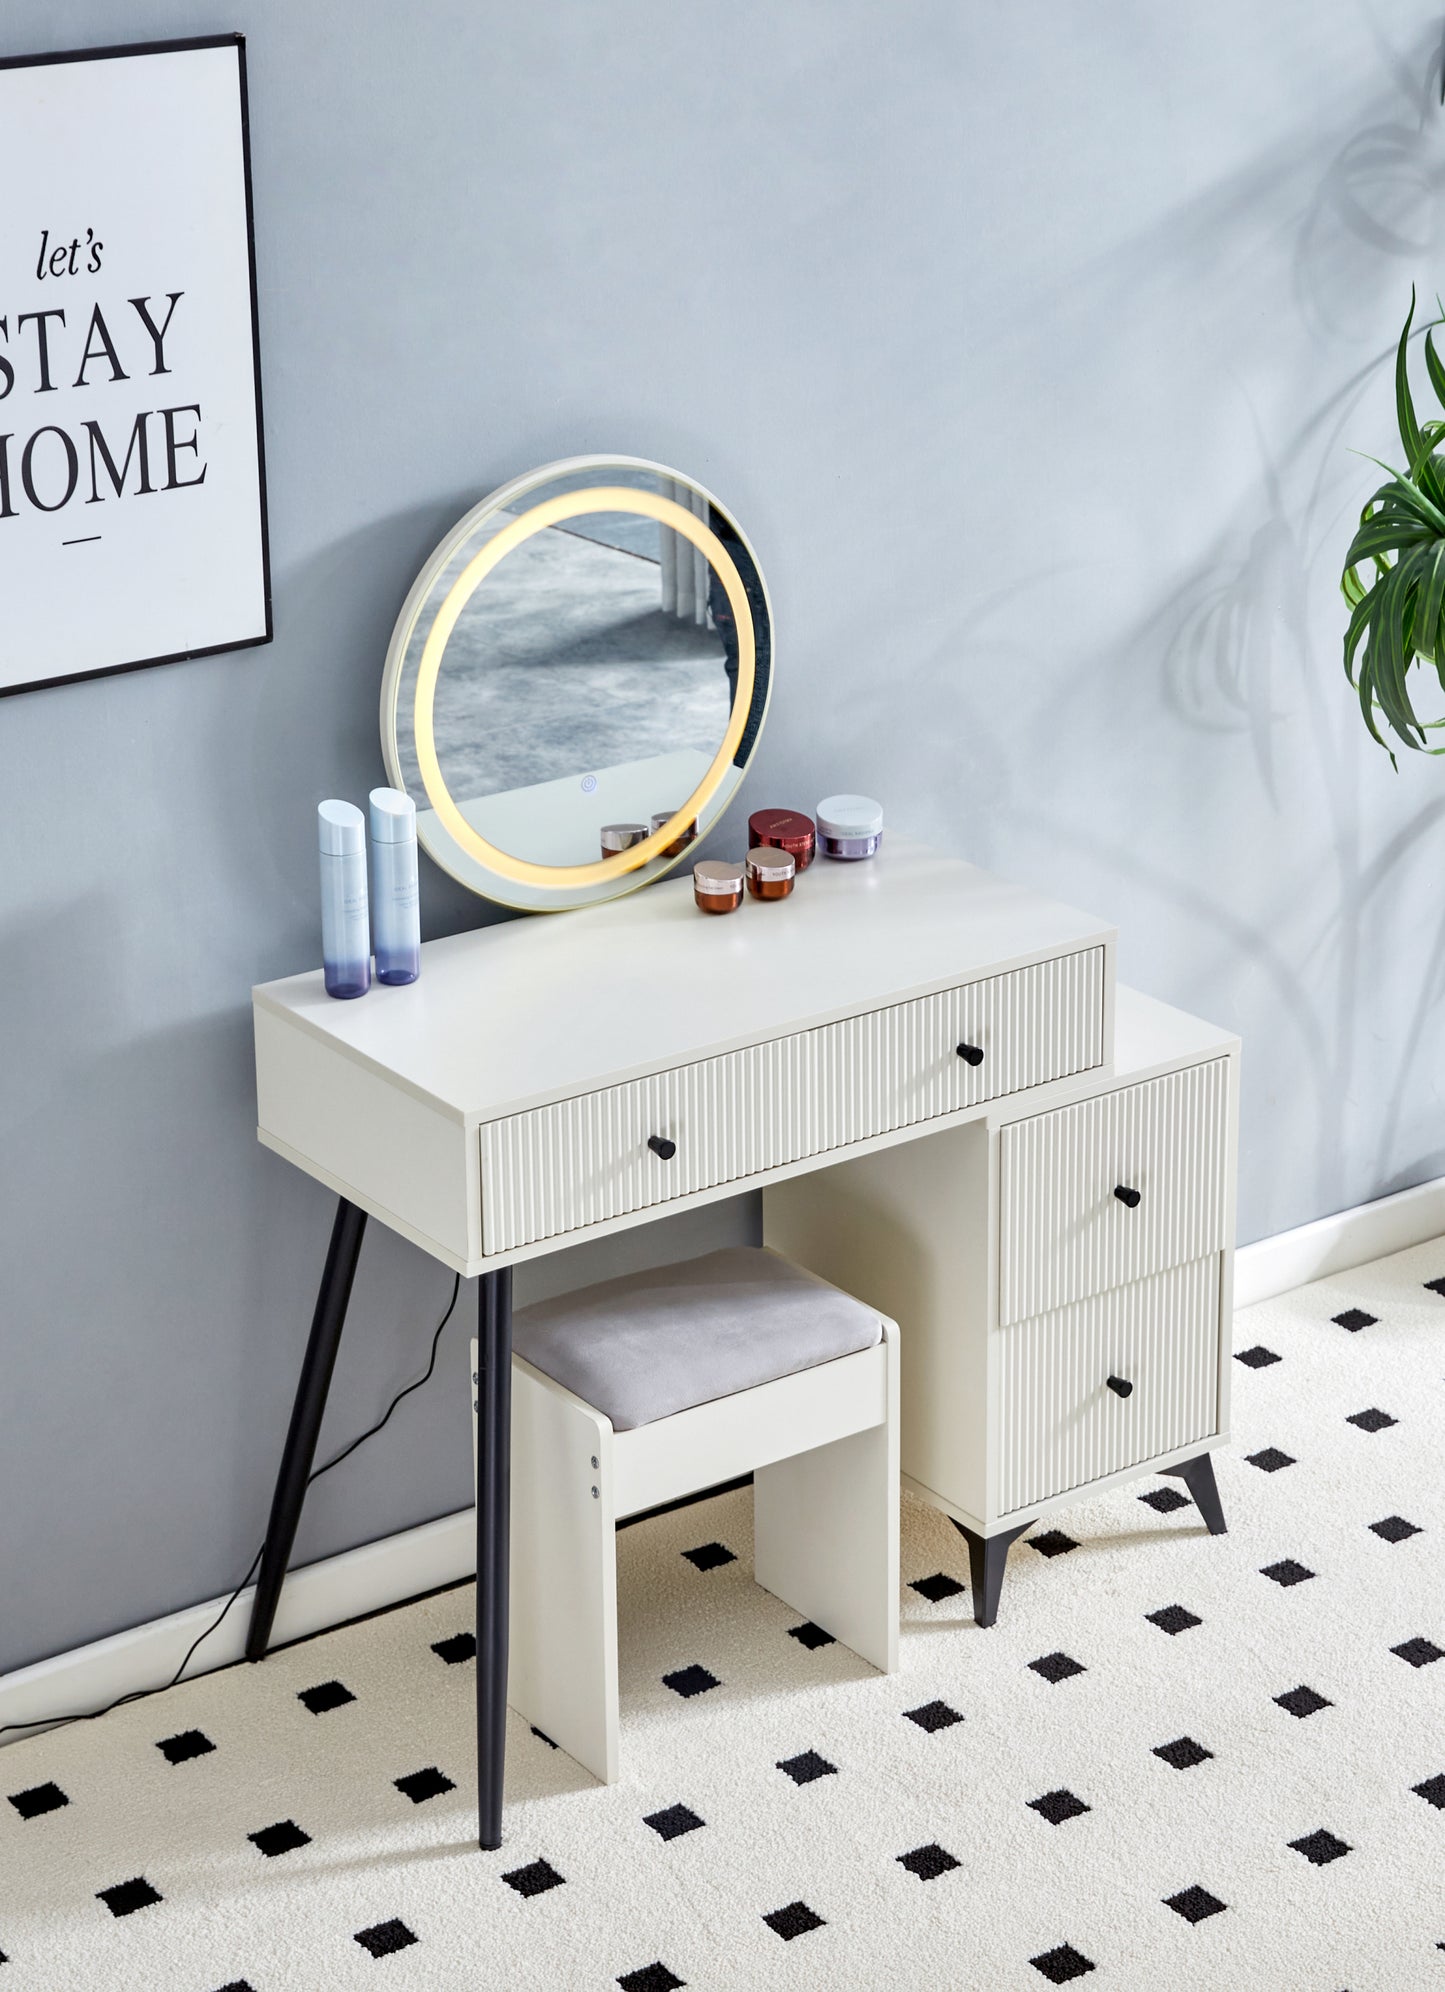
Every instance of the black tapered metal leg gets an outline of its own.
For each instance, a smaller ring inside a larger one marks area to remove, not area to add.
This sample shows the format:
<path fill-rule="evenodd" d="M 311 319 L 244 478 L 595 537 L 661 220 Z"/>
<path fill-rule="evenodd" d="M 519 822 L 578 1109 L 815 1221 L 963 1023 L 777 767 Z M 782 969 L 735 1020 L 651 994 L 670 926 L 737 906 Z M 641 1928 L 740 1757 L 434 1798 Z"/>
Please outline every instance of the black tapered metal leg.
<path fill-rule="evenodd" d="M 1211 1453 L 1204 1453 L 1189 1461 L 1163 1471 L 1167 1476 L 1181 1478 L 1206 1523 L 1209 1533 L 1216 1535 L 1227 1533 L 1227 1526 L 1216 1483 Z"/>
<path fill-rule="evenodd" d="M 1032 1521 L 985 1538 L 977 1534 L 955 1519 L 950 1518 L 968 1546 L 975 1620 L 982 1627 L 991 1627 L 996 1621 L 1007 1554 L 1012 1543 L 1032 1525 Z"/>
<path fill-rule="evenodd" d="M 366 1223 L 366 1214 L 343 1198 L 338 1206 L 276 1483 L 246 1644 L 246 1657 L 252 1661 L 264 1659 L 303 1504 Z"/>
<path fill-rule="evenodd" d="M 477 1376 L 478 1459 L 477 1488 L 476 1678 L 479 1846 L 487 1851 L 501 1846 L 508 1675 L 512 1272 L 506 1268 L 483 1275 L 479 1287 L 479 1360 Z"/>

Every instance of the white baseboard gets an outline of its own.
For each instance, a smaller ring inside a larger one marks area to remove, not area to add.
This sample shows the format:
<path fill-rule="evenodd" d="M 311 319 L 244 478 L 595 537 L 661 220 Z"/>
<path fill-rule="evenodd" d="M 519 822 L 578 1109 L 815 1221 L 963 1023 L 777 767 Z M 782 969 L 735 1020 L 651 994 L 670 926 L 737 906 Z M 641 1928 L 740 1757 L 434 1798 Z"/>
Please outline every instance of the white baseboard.
<path fill-rule="evenodd" d="M 282 1590 L 271 1643 L 278 1646 L 475 1574 L 475 1512 L 470 1508 L 292 1571 Z M 197 1636 L 216 1618 L 226 1600 L 222 1596 L 0 1677 L 0 1723 L 52 1724 L 68 1715 L 105 1707 L 121 1696 L 168 1680 Z M 200 1648 L 189 1665 L 187 1679 L 242 1659 L 254 1586 L 242 1592 L 219 1628 Z M 38 1727 L 0 1733 L 0 1746 L 40 1733 Z"/>
<path fill-rule="evenodd" d="M 1308 1224 L 1240 1248 L 1235 1256 L 1234 1305 L 1241 1308 L 1445 1234 L 1445 1178 L 1438 1178 L 1401 1192 L 1321 1218 Z"/>
<path fill-rule="evenodd" d="M 474 1512 L 468 1509 L 293 1571 L 283 1590 L 272 1639 L 276 1645 L 302 1637 L 472 1575 L 475 1567 Z M 218 1598 L 0 1677 L 0 1723 L 51 1723 L 169 1679 L 191 1643 L 219 1612 L 225 1599 Z M 1314 1280 L 1445 1234 L 1445 1177 L 1240 1248 L 1236 1256 L 1235 1305 L 1248 1306 Z M 248 1588 L 191 1662 L 187 1679 L 242 1658 L 253 1590 Z M 31 1729 L 0 1733 L 0 1745 L 40 1732 Z"/>

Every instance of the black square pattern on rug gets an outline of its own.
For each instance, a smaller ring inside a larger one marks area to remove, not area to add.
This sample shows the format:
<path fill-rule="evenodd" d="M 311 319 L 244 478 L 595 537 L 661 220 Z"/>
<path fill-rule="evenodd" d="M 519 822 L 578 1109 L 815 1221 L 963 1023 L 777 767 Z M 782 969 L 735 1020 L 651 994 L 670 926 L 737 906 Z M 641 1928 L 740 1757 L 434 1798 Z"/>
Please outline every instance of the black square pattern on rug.
<path fill-rule="evenodd" d="M 1078 1542 L 1055 1528 L 1039 1536 L 1028 1538 L 1028 1546 L 1048 1558 L 1053 1558 L 1073 1550 L 1080 1546 Z"/>
<path fill-rule="evenodd" d="M 837 1767 L 814 1750 L 810 1749 L 789 1759 L 777 1761 L 776 1767 L 787 1775 L 795 1784 L 800 1786 L 837 1773 Z"/>
<path fill-rule="evenodd" d="M 1029 1808 L 1034 1810 L 1050 1823 L 1056 1826 L 1090 1811 L 1090 1807 L 1068 1789 L 1059 1788 L 1027 1802 Z"/>
<path fill-rule="evenodd" d="M 1255 1345 L 1248 1349 L 1235 1352 L 1235 1359 L 1253 1369 L 1259 1369 L 1279 1362 L 1283 1359 L 1275 1352 L 1262 1345 Z"/>
<path fill-rule="evenodd" d="M 1273 1473 L 1296 1463 L 1295 1459 L 1277 1447 L 1272 1446 L 1245 1457 L 1248 1463 L 1266 1473 Z"/>
<path fill-rule="evenodd" d="M 615 1982 L 626 1992 L 675 1992 L 687 1982 L 677 1976 L 661 1961 L 655 1961 L 648 1965 L 619 1976 Z"/>
<path fill-rule="evenodd" d="M 476 1650 L 475 1637 L 471 1631 L 463 1631 L 432 1643 L 431 1649 L 448 1667 L 475 1659 Z"/>
<path fill-rule="evenodd" d="M 1190 1923 L 1195 1924 L 1225 1910 L 1227 1905 L 1197 1883 L 1164 1900 L 1164 1904 Z"/>
<path fill-rule="evenodd" d="M 682 1552 L 683 1557 L 699 1571 L 707 1572 L 737 1560 L 734 1553 L 718 1542 L 710 1542 Z"/>
<path fill-rule="evenodd" d="M 1350 1332 L 1358 1332 L 1364 1328 L 1376 1324 L 1377 1318 L 1365 1311 L 1357 1308 L 1349 1308 L 1332 1317 L 1333 1322 Z"/>
<path fill-rule="evenodd" d="M 962 1715 L 942 1700 L 935 1700 L 904 1712 L 905 1717 L 927 1733 L 937 1733 L 963 1721 Z"/>
<path fill-rule="evenodd" d="M 142 1875 L 97 1892 L 97 1899 L 104 1903 L 114 1917 L 122 1918 L 162 1901 L 162 1896 Z"/>
<path fill-rule="evenodd" d="M 1287 1844 L 1301 1854 L 1313 1865 L 1320 1866 L 1330 1863 L 1351 1851 L 1350 1845 L 1328 1830 L 1321 1829 Z"/>
<path fill-rule="evenodd" d="M 230 1981 L 226 1986 L 218 1987 L 216 1992 L 256 1992 L 249 1981 L 242 1980 Z"/>
<path fill-rule="evenodd" d="M 455 1789 L 454 1782 L 433 1765 L 394 1780 L 395 1788 L 414 1804 L 420 1804 Z"/>
<path fill-rule="evenodd" d="M 1375 1433 L 1392 1426 L 1398 1422 L 1396 1418 L 1378 1408 L 1372 1407 L 1347 1417 L 1347 1422 L 1368 1433 Z"/>
<path fill-rule="evenodd" d="M 824 1926 L 825 1920 L 802 1901 L 795 1901 L 777 1910 L 765 1914 L 762 1919 L 781 1939 L 788 1941 Z"/>
<path fill-rule="evenodd" d="M 1177 1770 L 1185 1770 L 1196 1766 L 1212 1757 L 1213 1753 L 1187 1735 L 1154 1748 L 1152 1754 Z"/>
<path fill-rule="evenodd" d="M 708 1691 L 721 1685 L 720 1680 L 701 1665 L 695 1663 L 683 1668 L 662 1676 L 663 1683 L 682 1698 L 690 1698 Z"/>
<path fill-rule="evenodd" d="M 1424 1282 L 1425 1289 L 1445 1297 L 1445 1276 Z"/>
<path fill-rule="evenodd" d="M 272 1858 L 297 1849 L 310 1843 L 311 1836 L 298 1827 L 293 1820 L 287 1819 L 251 1833 L 247 1836 L 264 1856 Z"/>
<path fill-rule="evenodd" d="M 686 1805 L 678 1803 L 652 1814 L 644 1816 L 643 1823 L 652 1829 L 665 1842 L 703 1827 L 706 1822 Z"/>
<path fill-rule="evenodd" d="M 1261 1568 L 1261 1573 L 1283 1588 L 1293 1587 L 1314 1577 L 1315 1573 L 1294 1559 L 1287 1558 Z"/>
<path fill-rule="evenodd" d="M 355 1696 L 338 1680 L 331 1680 L 299 1692 L 297 1698 L 314 1716 L 330 1711 L 355 1701 Z"/>
<path fill-rule="evenodd" d="M 924 1578 L 911 1581 L 910 1587 L 930 1602 L 936 1603 L 959 1594 L 965 1588 L 960 1582 L 942 1571 Z"/>
<path fill-rule="evenodd" d="M 418 1938 L 400 1918 L 392 1918 L 354 1933 L 354 1940 L 374 1958 L 395 1954 L 419 1942 Z"/>
<path fill-rule="evenodd" d="M 1085 1666 L 1060 1650 L 1028 1662 L 1028 1667 L 1053 1685 L 1085 1671 Z"/>
<path fill-rule="evenodd" d="M 1445 1656 L 1445 1652 L 1431 1641 L 1423 1637 L 1414 1637 L 1391 1648 L 1392 1652 L 1417 1669 L 1437 1661 Z"/>
<path fill-rule="evenodd" d="M 39 1817 L 69 1805 L 70 1800 L 60 1787 L 52 1781 L 9 1795 L 9 1802 L 22 1819 L 28 1820 Z"/>
<path fill-rule="evenodd" d="M 1329 1700 L 1307 1685 L 1300 1685 L 1294 1689 L 1274 1697 L 1275 1703 L 1294 1716 L 1301 1719 L 1334 1705 Z"/>
<path fill-rule="evenodd" d="M 1434 1776 L 1412 1787 L 1413 1791 L 1437 1809 L 1445 1810 L 1445 1772 Z"/>
<path fill-rule="evenodd" d="M 530 1733 L 544 1743 L 550 1749 L 555 1751 L 559 1748 L 558 1744 L 544 1732 L 535 1725 L 530 1725 Z"/>
<path fill-rule="evenodd" d="M 1028 1963 L 1050 1983 L 1056 1985 L 1067 1984 L 1096 1969 L 1095 1964 L 1068 1942 L 1031 1958 Z"/>
<path fill-rule="evenodd" d="M 959 1867 L 960 1862 L 936 1842 L 916 1848 L 909 1852 L 895 1857 L 899 1864 L 922 1881 L 932 1880 Z"/>
<path fill-rule="evenodd" d="M 802 1646 L 809 1650 L 815 1650 L 835 1642 L 834 1636 L 811 1621 L 807 1621 L 800 1625 L 789 1629 L 789 1637 L 796 1639 Z"/>
<path fill-rule="evenodd" d="M 177 1765 L 214 1752 L 217 1746 L 199 1729 L 189 1729 L 158 1741 L 156 1745 L 169 1764 Z"/>
<path fill-rule="evenodd" d="M 1423 1531 L 1417 1526 L 1399 1515 L 1391 1515 L 1368 1525 L 1369 1529 L 1389 1543 L 1396 1543 Z"/>
<path fill-rule="evenodd" d="M 1147 1619 L 1167 1634 L 1176 1635 L 1201 1624 L 1200 1618 L 1180 1605 L 1174 1604 L 1145 1615 Z"/>
<path fill-rule="evenodd" d="M 1142 1502 L 1161 1514 L 1168 1514 L 1190 1505 L 1189 1497 L 1176 1488 L 1167 1487 L 1150 1490 L 1136 1497 Z"/>
<path fill-rule="evenodd" d="M 526 1899 L 536 1896 L 564 1883 L 564 1878 L 547 1860 L 540 1858 L 522 1867 L 503 1874 L 501 1879 L 520 1896 Z"/>

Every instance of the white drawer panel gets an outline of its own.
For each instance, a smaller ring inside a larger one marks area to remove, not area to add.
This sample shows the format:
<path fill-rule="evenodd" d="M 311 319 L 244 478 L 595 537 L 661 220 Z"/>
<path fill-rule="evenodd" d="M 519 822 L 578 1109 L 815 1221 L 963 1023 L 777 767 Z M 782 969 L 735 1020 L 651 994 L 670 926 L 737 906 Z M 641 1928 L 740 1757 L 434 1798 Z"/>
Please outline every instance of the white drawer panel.
<path fill-rule="evenodd" d="M 1215 1434 L 1217 1427 L 1220 1255 L 1214 1254 L 997 1331 L 1000 1371 L 997 1515 L 1001 1517 Z M 1110 1375 L 1133 1384 L 1131 1395 L 1122 1398 L 1107 1386 Z"/>
<path fill-rule="evenodd" d="M 1104 950 L 1095 948 L 490 1123 L 480 1127 L 484 1252 L 492 1256 L 933 1118 L 1103 1063 Z M 672 1159 L 662 1160 L 646 1146 L 654 1134 L 677 1144 Z M 981 1049 L 983 1060 L 971 1065 L 957 1053 L 959 1042 Z"/>
<path fill-rule="evenodd" d="M 1006 1325 L 1221 1249 L 1226 1239 L 1229 1132 L 1229 1061 L 1218 1059 L 1007 1126 L 1000 1135 L 1000 1325 Z M 1114 1195 L 1116 1185 L 1140 1193 L 1132 1209 Z"/>

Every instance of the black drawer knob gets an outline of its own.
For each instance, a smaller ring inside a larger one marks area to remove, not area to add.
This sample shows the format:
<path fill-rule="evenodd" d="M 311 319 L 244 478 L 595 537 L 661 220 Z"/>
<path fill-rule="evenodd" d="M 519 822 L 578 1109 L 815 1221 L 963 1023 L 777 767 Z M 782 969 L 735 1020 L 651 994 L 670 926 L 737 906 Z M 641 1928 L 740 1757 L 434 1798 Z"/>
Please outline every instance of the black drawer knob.
<path fill-rule="evenodd" d="M 1115 1376 L 1111 1376 L 1106 1379 L 1108 1388 L 1121 1398 L 1126 1398 L 1130 1396 L 1134 1387 L 1131 1381 Z"/>
<path fill-rule="evenodd" d="M 960 1042 L 956 1047 L 957 1055 L 968 1064 L 975 1067 L 982 1063 L 984 1056 L 983 1048 L 964 1042 Z"/>
<path fill-rule="evenodd" d="M 669 1138 L 653 1134 L 648 1138 L 647 1147 L 661 1159 L 665 1161 L 671 1160 L 676 1152 L 676 1143 Z"/>
<path fill-rule="evenodd" d="M 1137 1207 L 1141 1200 L 1141 1193 L 1138 1189 L 1123 1185 L 1114 1187 L 1113 1195 L 1122 1204 L 1131 1209 Z"/>

